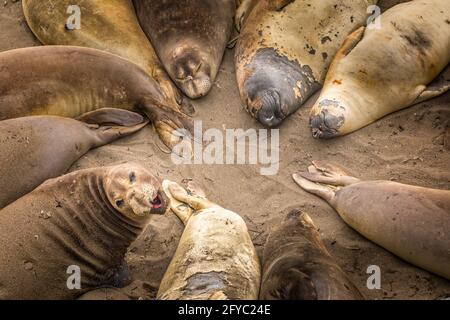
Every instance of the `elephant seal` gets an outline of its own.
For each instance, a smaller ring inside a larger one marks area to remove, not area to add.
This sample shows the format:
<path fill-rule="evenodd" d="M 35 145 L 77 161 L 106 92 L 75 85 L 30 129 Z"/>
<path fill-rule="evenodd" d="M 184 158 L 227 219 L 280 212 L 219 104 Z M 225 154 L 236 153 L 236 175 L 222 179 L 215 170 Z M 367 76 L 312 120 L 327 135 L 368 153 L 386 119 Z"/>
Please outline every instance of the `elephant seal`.
<path fill-rule="evenodd" d="M 143 29 L 153 44 L 160 59 L 171 78 L 188 97 L 195 99 L 206 95 L 211 89 L 217 74 L 229 39 L 233 29 L 233 21 L 236 5 L 234 0 L 134 0 L 134 2 L 139 20 Z"/>
<path fill-rule="evenodd" d="M 168 201 L 159 182 L 149 171 L 137 164 L 125 164 L 116 166 L 90 169 L 75 172 L 55 179 L 49 180 L 33 191 L 0 211 L 0 252 L 2 259 L 0 266 L 0 299 L 41 299 L 45 300 L 62 299 L 74 299 L 97 288 L 108 286 L 120 286 L 125 273 L 124 258 L 127 249 L 147 225 L 152 214 L 165 214 Z M 76 285 L 69 276 L 78 270 L 80 289 L 73 289 L 67 284 Z"/>
<path fill-rule="evenodd" d="M 263 272 L 260 295 L 260 300 L 360 300 L 364 298 L 361 294 L 334 260 L 323 243 L 316 227 L 308 214 L 295 210 L 290 213 L 279 226 L 273 229 L 268 238 L 264 249 L 263 266 Z"/>
<path fill-rule="evenodd" d="M 115 140 L 138 131 L 148 123 L 141 115 L 129 111 L 117 109 L 100 109 L 81 116 L 80 121 L 54 116 L 33 116 L 2 121 L 0 123 L 0 141 L 3 150 L 0 159 L 0 209 L 11 203 L 34 189 L 48 179 L 57 177 L 65 173 L 73 164 L 77 160 L 91 149 L 107 144 Z M 17 175 L 19 171 L 23 175 Z"/>
<path fill-rule="evenodd" d="M 294 179 L 303 189 L 324 199 L 334 208 L 348 225 L 370 240 L 410 263 L 450 280 L 450 191 L 432 189 L 407 185 L 389 181 L 361 181 L 353 177 L 348 176 L 343 170 L 329 164 L 316 161 L 307 174 L 294 174 Z"/>
<path fill-rule="evenodd" d="M 46 46 L 12 50 L 0 54 L 0 120 L 8 119 L 32 115 L 55 115 L 73 118 L 92 110 L 107 107 L 135 110 L 145 113 L 153 123 L 161 139 L 167 146 L 172 147 L 180 141 L 180 134 L 173 132 L 178 129 L 188 129 L 183 132 L 192 131 L 192 122 L 190 118 L 178 111 L 178 107 L 171 104 L 164 97 L 158 84 L 139 67 L 127 60 L 115 55 L 95 49 L 70 46 Z"/>
<path fill-rule="evenodd" d="M 46 45 L 69 45 L 94 48 L 116 54 L 137 64 L 159 83 L 167 101 L 182 104 L 182 97 L 179 92 L 166 73 L 153 48 L 140 26 L 131 0 L 111 0 L 107 1 L 101 0 L 60 0 L 56 1 L 46 0 L 22 0 L 25 18 L 29 26 L 40 42 Z M 80 28 L 68 28 L 67 23 L 70 16 L 67 10 L 76 5 L 80 10 Z"/>
<path fill-rule="evenodd" d="M 238 9 L 238 13 L 247 15 L 242 27 L 235 54 L 236 74 L 241 98 L 248 112 L 266 127 L 273 127 L 279 125 L 287 117 L 296 111 L 311 96 L 322 87 L 329 64 L 347 36 L 359 27 L 366 24 L 369 6 L 377 4 L 377 0 L 262 0 L 251 4 L 246 0 L 241 5 L 245 9 Z M 237 24 L 244 19 L 236 17 Z"/>
<path fill-rule="evenodd" d="M 310 124 L 314 138 L 331 138 L 353 132 L 391 113 L 434 97 L 450 89 L 450 66 L 445 80 L 445 75 L 429 85 L 450 62 L 450 0 L 414 0 L 393 7 L 381 15 L 381 28 L 361 28 L 348 37 L 332 63 L 320 96 L 311 112 Z"/>
<path fill-rule="evenodd" d="M 157 299 L 168 300 L 257 300 L 260 284 L 260 264 L 246 225 L 244 221 L 238 214 L 222 208 L 206 199 L 202 191 L 192 185 L 187 191 L 179 185 L 169 181 L 163 181 L 163 188 L 171 199 L 171 208 L 186 226 L 175 254 L 163 278 L 157 295 Z"/>

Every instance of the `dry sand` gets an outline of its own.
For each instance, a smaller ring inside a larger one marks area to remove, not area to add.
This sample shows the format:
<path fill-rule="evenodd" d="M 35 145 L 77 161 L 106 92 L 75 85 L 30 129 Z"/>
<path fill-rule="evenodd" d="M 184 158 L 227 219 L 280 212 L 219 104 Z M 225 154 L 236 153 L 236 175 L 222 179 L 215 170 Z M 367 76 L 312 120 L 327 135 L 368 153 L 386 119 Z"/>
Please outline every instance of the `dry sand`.
<path fill-rule="evenodd" d="M 317 141 L 312 139 L 308 125 L 308 114 L 316 95 L 303 108 L 284 123 L 281 129 L 281 143 L 280 169 L 277 176 L 260 176 L 258 166 L 216 166 L 198 165 L 173 166 L 170 156 L 160 151 L 157 136 L 150 126 L 136 135 L 90 152 L 73 166 L 72 170 L 121 163 L 127 161 L 138 161 L 152 169 L 162 179 L 167 178 L 177 181 L 187 178 L 194 179 L 202 185 L 210 198 L 225 207 L 241 214 L 247 222 L 257 249 L 261 254 L 269 229 L 292 209 L 300 208 L 309 213 L 319 227 L 324 241 L 332 254 L 362 292 L 370 299 L 434 299 L 450 294 L 450 282 L 414 267 L 363 238 L 343 223 L 334 210 L 318 198 L 299 189 L 291 178 L 292 173 L 305 170 L 313 159 L 322 159 L 344 166 L 352 174 L 363 179 L 384 179 L 433 188 L 450 189 L 450 152 L 443 147 L 443 133 L 450 125 L 450 92 L 443 96 L 391 115 L 372 125 L 348 136 L 331 141 Z M 135 298 L 152 298 L 175 249 L 182 231 L 182 224 L 172 214 L 155 218 L 145 232 L 130 249 L 128 260 L 133 278 L 139 282 L 129 289 Z M 213 90 L 209 96 L 194 103 L 205 128 L 260 128 L 259 124 L 246 113 L 241 104 L 235 79 L 232 50 L 228 50 Z M 39 45 L 27 27 L 23 15 L 20 1 L 2 0 L 0 6 L 0 51 L 29 46 Z M 369 265 L 379 265 L 382 272 L 382 290 L 367 290 L 366 285 L 367 277 L 366 270 Z M 386 8 L 403 1 L 381 1 L 381 7 Z"/>

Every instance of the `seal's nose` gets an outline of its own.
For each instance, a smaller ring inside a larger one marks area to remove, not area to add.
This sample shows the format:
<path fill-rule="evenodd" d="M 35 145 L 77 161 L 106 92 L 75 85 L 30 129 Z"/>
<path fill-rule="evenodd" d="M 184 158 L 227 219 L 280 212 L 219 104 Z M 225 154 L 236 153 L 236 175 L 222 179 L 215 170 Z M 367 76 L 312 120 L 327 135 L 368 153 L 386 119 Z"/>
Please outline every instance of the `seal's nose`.
<path fill-rule="evenodd" d="M 257 114 L 257 118 L 260 123 L 267 127 L 274 127 L 280 124 L 283 120 L 285 118 L 282 112 L 281 107 L 281 102 L 280 95 L 274 90 L 266 90 L 257 95 L 261 102 L 261 107 Z"/>
<path fill-rule="evenodd" d="M 339 133 L 339 129 L 344 122 L 344 117 L 341 116 L 339 117 L 331 113 L 327 110 L 323 110 L 318 114 L 311 116 L 310 121 L 310 125 L 312 133 L 313 138 L 318 139 L 330 139 L 336 137 Z"/>

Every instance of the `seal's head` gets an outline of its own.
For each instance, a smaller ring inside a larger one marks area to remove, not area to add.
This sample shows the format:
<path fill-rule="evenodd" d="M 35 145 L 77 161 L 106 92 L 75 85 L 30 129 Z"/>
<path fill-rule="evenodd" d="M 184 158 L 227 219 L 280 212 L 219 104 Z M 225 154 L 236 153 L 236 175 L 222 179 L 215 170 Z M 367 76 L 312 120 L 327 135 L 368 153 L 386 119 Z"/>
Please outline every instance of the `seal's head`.
<path fill-rule="evenodd" d="M 309 66 L 302 66 L 296 61 L 291 60 L 287 57 L 278 53 L 274 48 L 264 48 L 258 50 L 249 63 L 242 67 L 237 67 L 237 73 L 238 83 L 241 95 L 246 103 L 247 110 L 262 124 L 267 127 L 275 127 L 279 125 L 290 115 L 300 108 L 307 99 L 321 87 L 315 80 L 313 73 Z"/>
<path fill-rule="evenodd" d="M 344 124 L 345 120 L 345 107 L 340 104 L 337 100 L 324 99 L 320 99 L 313 108 L 311 112 L 310 121 L 310 125 L 313 137 L 317 139 L 330 139 L 338 136 L 342 134 L 341 129 Z"/>
<path fill-rule="evenodd" d="M 146 218 L 151 214 L 164 214 L 167 210 L 169 202 L 168 198 L 162 189 L 159 180 L 143 167 L 136 164 L 125 164 L 113 167 L 109 170 L 103 183 L 105 192 L 109 201 L 116 210 L 128 218 L 134 220 L 140 220 Z"/>
<path fill-rule="evenodd" d="M 172 62 L 170 65 L 169 73 L 177 85 L 189 98 L 196 99 L 204 96 L 208 94 L 212 87 L 211 65 L 207 62 L 211 59 L 202 56 L 202 50 L 186 42 L 187 43 L 181 43 L 172 51 L 171 56 Z"/>

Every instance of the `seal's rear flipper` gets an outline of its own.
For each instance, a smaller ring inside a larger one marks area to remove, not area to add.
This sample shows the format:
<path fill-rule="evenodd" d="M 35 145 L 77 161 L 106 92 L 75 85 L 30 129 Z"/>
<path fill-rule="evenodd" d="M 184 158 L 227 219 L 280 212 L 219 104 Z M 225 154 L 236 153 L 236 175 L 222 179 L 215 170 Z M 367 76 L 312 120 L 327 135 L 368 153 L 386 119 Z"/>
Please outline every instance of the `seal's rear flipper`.
<path fill-rule="evenodd" d="M 115 126 L 113 125 L 121 126 L 130 127 L 141 124 L 145 122 L 148 123 L 143 116 L 135 112 L 130 111 L 122 109 L 112 108 L 103 108 L 90 112 L 86 113 L 76 118 L 76 120 L 90 124 L 98 124 L 99 126 L 106 125 Z"/>
<path fill-rule="evenodd" d="M 121 109 L 107 108 L 103 108 L 84 114 L 77 118 L 77 120 L 86 123 L 87 127 L 96 133 L 98 139 L 95 143 L 96 146 L 102 146 L 115 140 L 137 132 L 143 128 L 149 123 L 148 119 L 137 113 Z"/>
<path fill-rule="evenodd" d="M 329 186 L 325 186 L 318 183 L 312 182 L 301 176 L 303 175 L 298 174 L 294 174 L 293 177 L 294 181 L 303 189 L 308 192 L 316 195 L 322 198 L 331 204 L 332 204 L 333 201 L 335 197 L 335 191 L 333 187 Z"/>
<path fill-rule="evenodd" d="M 413 105 L 426 101 L 441 95 L 450 90 L 450 64 L 444 70 L 436 79 L 429 84 L 426 88 L 412 104 Z"/>
<path fill-rule="evenodd" d="M 356 178 L 350 176 L 341 168 L 337 166 L 331 164 L 324 161 L 313 161 L 313 166 L 308 167 L 308 173 L 301 174 L 302 177 L 313 182 L 326 184 L 336 186 L 345 186 L 360 182 L 360 180 Z"/>

